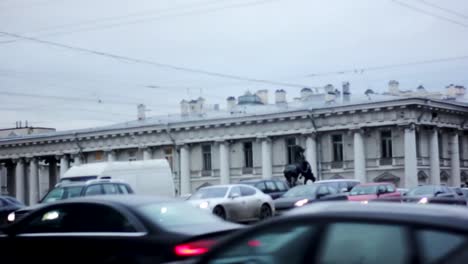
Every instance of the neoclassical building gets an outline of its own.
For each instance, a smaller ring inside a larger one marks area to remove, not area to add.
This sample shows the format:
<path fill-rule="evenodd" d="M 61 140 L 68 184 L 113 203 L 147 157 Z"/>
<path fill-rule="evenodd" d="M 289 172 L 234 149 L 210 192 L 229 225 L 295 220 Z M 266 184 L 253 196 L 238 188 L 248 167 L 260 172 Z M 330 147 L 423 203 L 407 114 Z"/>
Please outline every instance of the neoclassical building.
<path fill-rule="evenodd" d="M 285 165 L 294 162 L 298 157 L 294 150 L 296 145 L 302 146 L 316 176 L 320 179 L 355 178 L 363 182 L 391 181 L 401 187 L 413 187 L 419 184 L 443 184 L 458 186 L 468 180 L 468 104 L 455 98 L 426 96 L 420 89 L 414 95 L 407 92 L 395 95 L 395 83 L 390 82 L 390 93 L 378 95 L 369 90 L 363 98 L 354 98 L 349 92 L 349 84 L 345 83 L 340 92 L 328 85 L 323 95 L 304 87 L 298 98 L 287 102 L 285 90 L 276 90 L 274 103 L 268 103 L 268 91 L 262 90 L 254 94 L 248 93 L 237 98 L 229 97 L 225 109 L 221 110 L 219 106 L 208 107 L 203 99 L 181 102 L 181 114 L 161 117 L 144 117 L 141 106 L 138 120 L 97 128 L 69 131 L 63 131 L 8 137 L 0 139 L 1 184 L 3 192 L 14 196 L 32 205 L 48 190 L 69 167 L 87 163 L 111 161 L 128 161 L 158 158 L 166 158 L 171 164 L 178 193 L 183 194 L 191 193 L 202 185 L 234 183 L 242 179 L 261 178 L 282 178 Z"/>

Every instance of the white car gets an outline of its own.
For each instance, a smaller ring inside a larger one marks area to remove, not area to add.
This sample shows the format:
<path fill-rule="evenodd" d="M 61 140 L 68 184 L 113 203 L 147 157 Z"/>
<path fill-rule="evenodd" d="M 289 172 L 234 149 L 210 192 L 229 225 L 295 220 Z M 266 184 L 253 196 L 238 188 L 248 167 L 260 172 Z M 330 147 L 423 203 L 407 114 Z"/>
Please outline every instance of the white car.
<path fill-rule="evenodd" d="M 270 217 L 274 215 L 274 205 L 271 197 L 254 187 L 242 184 L 232 184 L 230 185 L 222 185 L 206 187 L 200 189 L 192 195 L 187 201 L 191 204 L 202 209 L 211 211 L 214 214 L 225 220 L 240 222 L 260 220 Z"/>

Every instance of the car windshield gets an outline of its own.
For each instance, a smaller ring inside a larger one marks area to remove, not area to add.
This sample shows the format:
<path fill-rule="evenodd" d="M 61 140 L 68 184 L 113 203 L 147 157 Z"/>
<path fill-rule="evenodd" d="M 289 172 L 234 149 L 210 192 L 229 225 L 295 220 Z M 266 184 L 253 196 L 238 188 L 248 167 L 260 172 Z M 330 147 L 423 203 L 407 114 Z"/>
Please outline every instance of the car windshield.
<path fill-rule="evenodd" d="M 359 185 L 357 186 L 356 186 L 351 190 L 350 195 L 365 195 L 376 194 L 378 186 L 376 185 L 369 185 L 367 186 L 363 185 Z"/>
<path fill-rule="evenodd" d="M 221 220 L 210 213 L 196 208 L 182 202 L 173 202 L 171 203 L 159 203 L 147 204 L 139 207 L 136 209 L 152 222 L 157 225 L 168 229 L 175 230 L 181 227 L 189 227 L 194 225 L 219 223 Z"/>
<path fill-rule="evenodd" d="M 76 197 L 80 196 L 80 194 L 83 188 L 83 186 L 69 186 L 65 187 L 58 187 L 52 190 L 43 198 L 42 203 L 47 203 L 59 200 L 62 200 L 74 197 Z"/>
<path fill-rule="evenodd" d="M 284 192 L 283 197 L 297 197 L 312 196 L 315 194 L 317 186 L 313 185 L 303 185 L 301 186 L 297 186 L 291 189 L 285 193 Z"/>
<path fill-rule="evenodd" d="M 411 190 L 407 193 L 407 196 L 411 196 L 428 195 L 432 195 L 434 192 L 434 186 L 420 186 L 422 187 L 417 187 Z"/>
<path fill-rule="evenodd" d="M 209 188 L 204 188 L 200 189 L 192 195 L 189 199 L 190 200 L 202 199 L 213 198 L 220 198 L 225 197 L 226 194 L 228 190 L 228 187 L 217 187 L 215 188 L 211 187 Z"/>

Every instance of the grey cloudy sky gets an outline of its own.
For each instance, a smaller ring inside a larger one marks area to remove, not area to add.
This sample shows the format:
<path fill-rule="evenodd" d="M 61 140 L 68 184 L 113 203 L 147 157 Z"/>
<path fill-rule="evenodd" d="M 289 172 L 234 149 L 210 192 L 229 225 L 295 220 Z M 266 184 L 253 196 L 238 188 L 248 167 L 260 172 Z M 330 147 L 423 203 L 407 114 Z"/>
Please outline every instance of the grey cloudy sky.
<path fill-rule="evenodd" d="M 464 0 L 277 0 L 138 0 L 0 0 L 0 31 L 138 59 L 213 72 L 315 87 L 331 83 L 339 87 L 343 81 L 350 81 L 353 94 L 361 94 L 368 88 L 383 92 L 389 80 L 396 79 L 404 89 L 413 89 L 421 83 L 429 90 L 439 90 L 451 83 L 468 86 L 468 59 L 426 64 L 311 77 L 307 75 L 439 59 L 468 56 L 468 3 Z M 210 104 L 219 103 L 224 108 L 226 96 L 239 96 L 247 90 L 269 89 L 272 101 L 274 90 L 281 88 L 287 91 L 289 100 L 298 95 L 300 88 L 285 85 L 256 83 L 187 72 L 96 55 L 26 40 L 18 40 L 0 33 L 0 127 L 13 127 L 16 120 L 29 120 L 31 125 L 54 127 L 61 130 L 103 125 L 135 119 L 137 103 L 145 103 L 150 110 L 149 115 L 162 115 L 178 112 L 180 100 L 204 96 Z"/>

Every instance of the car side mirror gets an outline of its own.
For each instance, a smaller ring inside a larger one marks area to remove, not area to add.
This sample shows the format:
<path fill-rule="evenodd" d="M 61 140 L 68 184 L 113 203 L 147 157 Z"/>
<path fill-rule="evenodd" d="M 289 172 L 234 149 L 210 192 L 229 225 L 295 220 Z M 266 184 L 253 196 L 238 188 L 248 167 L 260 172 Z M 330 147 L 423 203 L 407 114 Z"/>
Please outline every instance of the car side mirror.
<path fill-rule="evenodd" d="M 436 197 L 437 197 L 442 194 L 444 193 L 440 191 L 436 191 L 434 195 Z"/>
<path fill-rule="evenodd" d="M 230 197 L 231 199 L 235 199 L 241 196 L 240 195 L 239 193 L 234 193 L 233 194 L 232 193 Z"/>
<path fill-rule="evenodd" d="M 341 193 L 345 193 L 349 191 L 348 190 L 347 188 L 341 188 L 340 191 Z"/>
<path fill-rule="evenodd" d="M 322 198 L 327 195 L 322 193 L 317 193 L 316 196 L 318 199 Z"/>
<path fill-rule="evenodd" d="M 380 195 L 385 193 L 385 190 L 379 189 L 378 188 L 377 195 Z"/>

